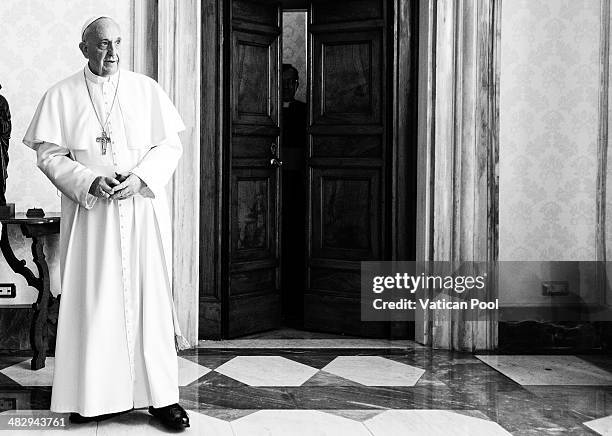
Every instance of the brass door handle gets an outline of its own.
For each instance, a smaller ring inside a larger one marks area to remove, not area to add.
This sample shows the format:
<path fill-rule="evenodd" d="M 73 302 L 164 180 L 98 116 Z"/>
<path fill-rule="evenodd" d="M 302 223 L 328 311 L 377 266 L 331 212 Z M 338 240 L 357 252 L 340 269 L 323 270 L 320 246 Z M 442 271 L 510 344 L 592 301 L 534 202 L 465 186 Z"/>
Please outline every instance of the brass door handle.
<path fill-rule="evenodd" d="M 274 142 L 270 145 L 270 151 L 272 156 L 277 156 L 278 149 L 278 145 Z"/>
<path fill-rule="evenodd" d="M 283 163 L 282 161 L 276 158 L 271 158 L 270 161 L 270 165 L 273 167 L 281 167 Z"/>

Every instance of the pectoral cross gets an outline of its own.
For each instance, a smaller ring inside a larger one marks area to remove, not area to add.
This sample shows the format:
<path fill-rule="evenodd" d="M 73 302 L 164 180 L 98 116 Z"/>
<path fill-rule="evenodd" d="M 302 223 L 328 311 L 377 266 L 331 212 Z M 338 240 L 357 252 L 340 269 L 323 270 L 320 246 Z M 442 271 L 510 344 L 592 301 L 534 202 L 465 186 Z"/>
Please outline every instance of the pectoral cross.
<path fill-rule="evenodd" d="M 102 155 L 105 155 L 107 150 L 107 144 L 111 142 L 111 139 L 103 129 L 101 136 L 96 138 L 96 142 L 97 142 L 101 143 Z"/>

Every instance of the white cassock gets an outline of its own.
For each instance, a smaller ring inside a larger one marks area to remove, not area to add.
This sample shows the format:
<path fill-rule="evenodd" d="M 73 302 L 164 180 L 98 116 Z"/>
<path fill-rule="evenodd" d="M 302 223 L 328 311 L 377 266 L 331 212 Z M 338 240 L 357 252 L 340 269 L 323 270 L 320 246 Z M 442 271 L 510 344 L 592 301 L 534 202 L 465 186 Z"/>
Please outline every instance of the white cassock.
<path fill-rule="evenodd" d="M 124 70 L 108 77 L 95 76 L 87 67 L 50 88 L 40 102 L 23 142 L 37 152 L 38 166 L 62 193 L 61 204 L 62 215 L 60 237 L 61 295 L 57 336 L 51 410 L 55 412 L 77 412 L 87 417 L 147 406 L 160 407 L 179 402 L 178 375 L 175 334 L 180 335 L 171 295 L 171 236 L 170 219 L 164 188 L 175 169 L 183 149 L 177 133 L 185 128 L 180 116 L 165 93 L 155 81 L 145 76 Z M 127 199 L 113 201 L 92 197 L 88 191 L 95 178 L 101 175 L 114 177 L 116 173 L 133 172 L 148 185 L 141 193 Z M 96 139 L 102 132 L 84 82 L 86 80 L 99 116 L 104 120 L 110 111 L 107 133 L 111 138 L 106 154 L 102 154 L 101 145 Z M 112 101 L 118 86 L 117 100 L 111 112 Z"/>

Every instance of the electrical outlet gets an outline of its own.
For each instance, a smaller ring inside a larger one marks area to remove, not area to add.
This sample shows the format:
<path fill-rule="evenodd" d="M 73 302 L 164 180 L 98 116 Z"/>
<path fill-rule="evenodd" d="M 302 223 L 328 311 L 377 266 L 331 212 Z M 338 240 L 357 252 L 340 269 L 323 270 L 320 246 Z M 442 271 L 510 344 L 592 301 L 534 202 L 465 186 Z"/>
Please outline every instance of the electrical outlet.
<path fill-rule="evenodd" d="M 16 288 L 15 284 L 12 283 L 8 284 L 4 283 L 0 283 L 0 298 L 15 298 L 16 296 Z"/>
<path fill-rule="evenodd" d="M 567 281 L 542 281 L 542 295 L 547 296 L 565 296 L 569 295 L 569 285 Z"/>

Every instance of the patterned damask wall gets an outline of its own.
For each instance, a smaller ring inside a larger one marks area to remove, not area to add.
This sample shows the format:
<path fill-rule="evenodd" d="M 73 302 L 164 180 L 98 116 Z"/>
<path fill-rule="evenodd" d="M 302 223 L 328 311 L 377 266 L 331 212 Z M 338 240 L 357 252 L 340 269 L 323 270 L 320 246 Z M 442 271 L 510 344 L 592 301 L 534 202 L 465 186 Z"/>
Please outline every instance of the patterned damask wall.
<path fill-rule="evenodd" d="M 600 0 L 511 0 L 502 3 L 500 102 L 500 169 L 499 260 L 535 260 L 539 261 L 572 260 L 595 260 L 595 251 L 597 150 L 600 26 Z"/>
<path fill-rule="evenodd" d="M 15 203 L 17 211 L 24 211 L 32 207 L 41 207 L 48 211 L 60 211 L 60 199 L 56 190 L 36 166 L 36 155 L 21 142 L 39 100 L 48 87 L 83 67 L 85 61 L 78 47 L 82 23 L 90 16 L 98 14 L 109 15 L 117 20 L 123 31 L 122 61 L 125 68 L 131 68 L 131 1 L 113 0 L 102 2 L 91 0 L 1 0 L 0 19 L 2 36 L 0 40 L 0 83 L 3 87 L 0 93 L 6 97 L 10 104 L 13 128 L 9 151 L 10 159 L 8 171 L 7 201 Z M 20 276 L 14 274 L 2 258 L 0 262 L 0 283 L 12 282 L 17 284 L 17 298 L 12 300 L 0 300 L 0 304 L 22 304 L 34 302 L 35 293 Z M 59 289 L 59 268 L 57 256 L 57 238 L 48 238 L 46 252 L 50 265 L 53 293 Z M 29 241 L 24 240 L 16 227 L 11 225 L 10 237 L 18 258 L 29 258 Z"/>
<path fill-rule="evenodd" d="M 299 87 L 296 93 L 296 99 L 306 103 L 307 72 L 306 67 L 306 12 L 283 12 L 283 63 L 290 63 L 298 70 L 300 81 Z"/>
<path fill-rule="evenodd" d="M 530 261 L 517 264 L 504 264 L 500 270 L 500 303 L 504 306 L 523 305 L 541 308 L 532 315 L 536 318 L 550 319 L 550 305 L 575 307 L 577 301 L 600 303 L 603 297 L 595 286 L 593 264 L 555 261 L 591 261 L 596 259 L 596 209 L 597 151 L 599 107 L 601 0 L 513 0 L 502 2 L 500 85 L 500 165 L 499 260 Z M 570 295 L 550 298 L 542 295 L 542 283 L 546 279 L 567 281 Z"/>

